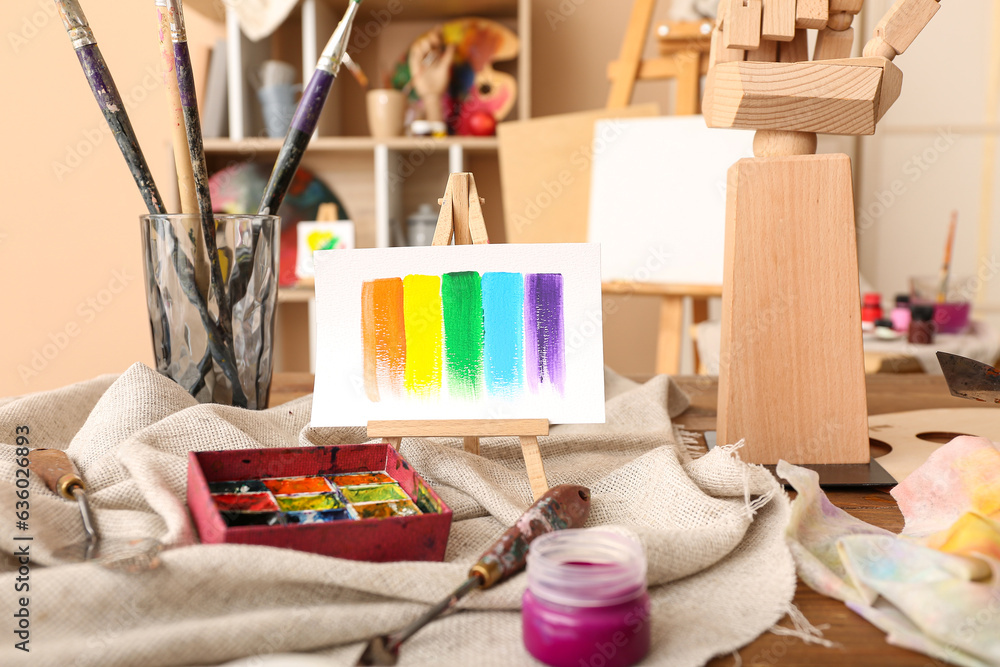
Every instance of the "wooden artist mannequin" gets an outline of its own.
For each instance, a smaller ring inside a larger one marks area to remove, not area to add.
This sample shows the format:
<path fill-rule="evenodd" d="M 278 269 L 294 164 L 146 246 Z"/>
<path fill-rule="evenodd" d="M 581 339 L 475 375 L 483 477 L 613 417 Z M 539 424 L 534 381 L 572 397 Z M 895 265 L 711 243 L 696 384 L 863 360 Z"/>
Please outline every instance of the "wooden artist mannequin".
<path fill-rule="evenodd" d="M 852 19 L 862 8 L 862 0 L 721 0 L 703 106 L 708 127 L 755 129 L 754 158 L 742 160 L 729 169 L 718 420 L 719 442 L 730 443 L 746 438 L 745 459 L 772 465 L 782 458 L 796 464 L 868 464 L 869 448 L 851 166 L 847 155 L 816 155 L 816 133 L 869 135 L 900 94 L 903 75 L 891 60 L 907 48 L 939 8 L 938 0 L 898 0 L 879 23 L 861 58 L 849 58 L 853 41 Z M 809 61 L 807 29 L 819 30 L 813 60 Z"/>

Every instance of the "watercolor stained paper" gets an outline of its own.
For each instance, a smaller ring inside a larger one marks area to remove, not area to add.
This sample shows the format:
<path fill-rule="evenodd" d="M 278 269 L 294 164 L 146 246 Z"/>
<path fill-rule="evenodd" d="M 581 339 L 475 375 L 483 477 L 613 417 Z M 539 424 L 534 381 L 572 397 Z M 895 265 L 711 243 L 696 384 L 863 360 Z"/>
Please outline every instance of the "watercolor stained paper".
<path fill-rule="evenodd" d="M 317 252 L 318 353 L 312 422 L 313 426 L 357 426 L 370 420 L 423 419 L 545 418 L 554 423 L 599 423 L 604 421 L 603 366 L 599 246 L 592 244 L 535 244 L 527 245 L 460 246 Z"/>

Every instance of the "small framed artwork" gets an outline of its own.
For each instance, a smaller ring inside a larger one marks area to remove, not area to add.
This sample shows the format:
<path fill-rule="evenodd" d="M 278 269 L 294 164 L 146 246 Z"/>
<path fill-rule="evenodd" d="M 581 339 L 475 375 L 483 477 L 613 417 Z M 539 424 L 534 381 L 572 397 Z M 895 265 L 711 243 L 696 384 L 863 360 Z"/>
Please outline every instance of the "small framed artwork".
<path fill-rule="evenodd" d="M 355 248 L 355 232 L 353 222 L 348 220 L 338 220 L 334 221 L 302 221 L 297 224 L 297 255 L 295 271 L 296 277 L 300 279 L 315 277 L 313 253 L 320 250 L 349 250 Z"/>
<path fill-rule="evenodd" d="M 312 426 L 360 426 L 371 420 L 499 419 L 544 418 L 553 423 L 602 423 L 604 419 L 604 387 L 600 253 L 598 244 L 515 244 L 366 249 L 343 252 L 316 252 L 316 275 L 318 348 Z"/>

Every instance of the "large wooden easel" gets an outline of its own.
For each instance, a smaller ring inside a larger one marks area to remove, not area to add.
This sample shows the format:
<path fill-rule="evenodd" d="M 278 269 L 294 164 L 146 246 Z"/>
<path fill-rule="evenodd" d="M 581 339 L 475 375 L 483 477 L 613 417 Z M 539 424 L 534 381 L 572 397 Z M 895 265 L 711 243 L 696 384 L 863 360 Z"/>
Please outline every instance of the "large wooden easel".
<path fill-rule="evenodd" d="M 694 21 L 667 21 L 656 26 L 655 32 L 659 45 L 659 58 L 643 59 L 643 50 L 651 28 L 652 16 L 657 0 L 635 0 L 618 60 L 608 65 L 608 77 L 612 83 L 607 104 L 607 109 L 622 109 L 629 105 L 636 82 L 642 80 L 677 79 L 675 110 L 676 115 L 692 115 L 700 113 L 700 79 L 708 71 L 711 36 L 713 24 L 712 20 Z"/>
<path fill-rule="evenodd" d="M 870 134 L 901 92 L 902 72 L 890 61 L 907 48 L 939 8 L 937 0 L 898 0 L 876 27 L 862 58 L 849 58 L 852 19 L 861 8 L 862 0 L 779 0 L 762 5 L 760 0 L 721 0 L 703 108 L 708 127 L 755 129 L 754 156 L 731 167 L 728 177 L 718 425 L 720 442 L 747 441 L 743 456 L 754 463 L 775 464 L 782 458 L 792 463 L 865 468 L 872 475 L 877 464 L 870 458 L 860 309 L 851 162 L 847 155 L 816 155 L 816 133 L 855 135 Z M 806 29 L 819 29 L 819 40 L 810 62 L 806 38 Z"/>
<path fill-rule="evenodd" d="M 708 72 L 713 21 L 667 21 L 655 27 L 660 54 L 658 58 L 643 59 L 642 52 L 650 32 L 656 0 L 635 0 L 618 59 L 608 65 L 608 77 L 611 81 L 611 91 L 608 96 L 607 109 L 623 109 L 629 105 L 636 82 L 642 80 L 674 79 L 678 82 L 674 112 L 677 116 L 690 116 L 701 112 L 701 77 Z M 722 285 L 684 285 L 614 281 L 605 283 L 600 287 L 603 293 L 631 296 L 654 296 L 660 298 L 660 313 L 656 341 L 656 374 L 675 375 L 681 371 L 681 348 L 684 338 L 684 299 L 691 299 L 691 321 L 693 326 L 708 319 L 708 299 L 722 296 Z M 701 372 L 697 345 L 694 349 L 695 372 Z"/>
<path fill-rule="evenodd" d="M 519 437 L 530 486 L 536 500 L 549 490 L 537 438 L 549 434 L 549 423 L 547 419 L 474 419 L 470 420 L 374 420 L 368 422 L 367 433 L 369 438 L 383 438 L 397 450 L 403 437 L 462 437 L 465 451 L 479 455 L 479 437 L 515 436 Z M 439 202 L 441 209 L 432 243 L 433 246 L 448 246 L 454 237 L 455 245 L 489 244 L 482 207 L 485 200 L 480 199 L 472 173 L 451 173 L 444 196 Z"/>

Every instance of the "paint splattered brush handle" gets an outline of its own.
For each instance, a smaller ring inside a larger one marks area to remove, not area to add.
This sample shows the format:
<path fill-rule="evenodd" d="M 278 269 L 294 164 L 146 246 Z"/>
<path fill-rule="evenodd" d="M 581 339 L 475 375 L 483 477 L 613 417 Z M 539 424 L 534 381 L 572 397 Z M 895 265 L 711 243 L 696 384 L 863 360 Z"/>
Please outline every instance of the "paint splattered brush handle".
<path fill-rule="evenodd" d="M 168 0 L 171 36 L 174 48 L 175 67 L 186 134 L 206 253 L 209 259 L 211 290 L 215 296 L 218 308 L 218 321 L 223 340 L 219 341 L 226 353 L 226 357 L 233 358 L 232 313 L 223 278 L 216 240 L 216 228 L 209 191 L 208 176 L 192 66 L 187 41 L 181 0 Z M 222 365 L 222 370 L 232 385 L 233 405 L 246 407 L 248 403 L 234 366 L 227 363 Z"/>
<path fill-rule="evenodd" d="M 573 485 L 560 485 L 550 489 L 529 508 L 480 558 L 470 571 L 470 577 L 481 577 L 483 588 L 487 588 L 524 569 L 530 543 L 540 536 L 554 531 L 582 527 L 588 518 L 590 510 L 590 491 L 585 487 Z"/>
<path fill-rule="evenodd" d="M 259 207 L 259 214 L 276 214 L 295 174 L 318 122 L 319 117 L 344 58 L 351 29 L 361 0 L 352 0 L 344 15 L 320 56 L 317 66 L 300 100 L 285 139 L 275 163 Z"/>
<path fill-rule="evenodd" d="M 136 182 L 148 210 L 152 214 L 165 213 L 166 210 L 138 142 L 121 98 L 80 5 L 76 0 L 56 0 L 56 5 L 93 93 Z"/>
<path fill-rule="evenodd" d="M 164 86 L 167 94 L 171 124 L 171 135 L 181 208 L 181 212 L 187 214 L 197 214 L 198 205 L 189 153 L 188 145 L 175 68 L 174 48 L 171 36 L 170 15 L 167 0 L 155 0 Z"/>
<path fill-rule="evenodd" d="M 540 498 L 487 550 L 470 570 L 468 579 L 450 595 L 405 627 L 395 632 L 372 639 L 356 665 L 394 665 L 401 644 L 440 615 L 453 607 L 470 592 L 479 588 L 488 588 L 507 579 L 524 568 L 530 543 L 543 534 L 559 530 L 582 527 L 590 514 L 591 492 L 585 487 L 574 485 L 559 485 L 550 489 Z"/>

